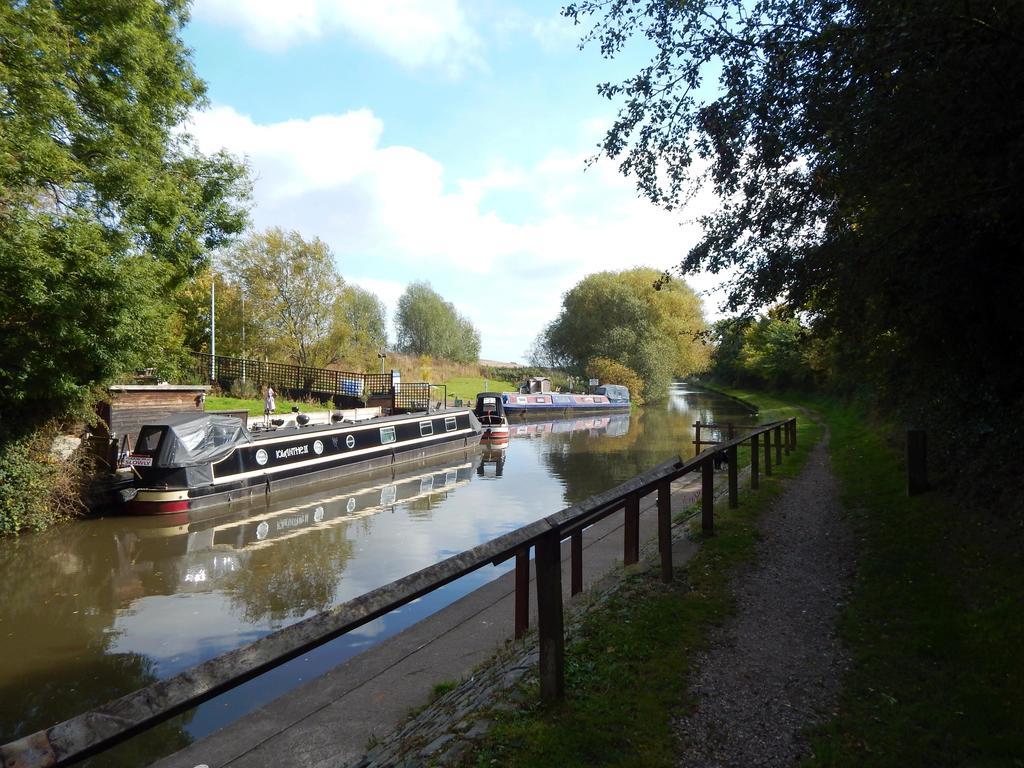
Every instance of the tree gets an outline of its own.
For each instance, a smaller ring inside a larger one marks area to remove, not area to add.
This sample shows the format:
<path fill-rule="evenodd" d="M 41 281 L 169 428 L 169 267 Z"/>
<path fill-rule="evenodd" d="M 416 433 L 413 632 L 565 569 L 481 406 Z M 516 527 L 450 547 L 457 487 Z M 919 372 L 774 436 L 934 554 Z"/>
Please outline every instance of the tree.
<path fill-rule="evenodd" d="M 399 351 L 407 354 L 428 355 L 464 363 L 474 362 L 479 359 L 480 341 L 479 333 L 469 320 L 458 313 L 454 306 L 445 300 L 431 288 L 429 282 L 414 282 L 409 285 L 399 301 L 396 313 L 397 343 Z"/>
<path fill-rule="evenodd" d="M 642 0 L 609 3 L 586 0 L 564 10 L 574 21 L 597 17 L 585 41 L 599 43 L 604 56 L 617 56 L 632 37 L 645 38 L 655 53 L 634 77 L 598 88 L 621 107 L 601 147 L 654 203 L 672 208 L 709 183 L 721 206 L 703 219 L 704 235 L 681 262 L 681 272 L 734 269 L 728 305 L 750 313 L 781 298 L 794 309 L 807 312 L 819 337 L 831 341 L 839 372 L 930 421 L 975 420 L 980 431 L 995 408 L 1017 414 L 1024 363 L 1016 351 L 1024 341 L 1016 306 L 1024 284 L 1024 219 L 1019 215 L 1024 178 L 1024 17 L 1016 0 L 975 3 L 947 0 L 930 3 L 894 3 L 883 0 L 696 0 L 683 3 Z"/>
<path fill-rule="evenodd" d="M 618 272 L 605 272 L 589 275 L 564 295 L 560 315 L 546 328 L 544 342 L 536 344 L 552 359 L 563 360 L 575 374 L 584 375 L 587 364 L 594 358 L 606 358 L 617 362 L 635 372 L 643 383 L 642 390 L 635 393 L 647 400 L 656 401 L 666 398 L 671 376 L 685 376 L 706 366 L 708 354 L 700 337 L 704 330 L 700 301 L 694 292 L 681 281 L 663 278 L 662 274 L 647 267 Z"/>
<path fill-rule="evenodd" d="M 347 331 L 343 323 L 344 315 L 337 310 L 344 283 L 336 271 L 330 248 L 316 237 L 306 242 L 298 232 L 272 228 L 262 233 L 254 233 L 225 254 L 223 267 L 228 277 L 246 297 L 246 331 L 252 340 L 250 349 L 267 357 L 286 357 L 303 366 L 322 367 L 338 361 Z"/>
<path fill-rule="evenodd" d="M 342 359 L 349 361 L 356 367 L 360 366 L 370 370 L 377 362 L 377 353 L 387 346 L 386 321 L 386 310 L 382 301 L 373 293 L 354 285 L 348 284 L 343 288 L 337 304 L 337 309 L 341 316 L 339 322 L 346 328 L 345 341 L 341 354 Z"/>
<path fill-rule="evenodd" d="M 211 282 L 215 285 L 216 333 L 216 351 L 218 355 L 235 356 L 246 356 L 253 343 L 258 341 L 251 328 L 246 328 L 246 344 L 243 344 L 242 324 L 249 325 L 246 315 L 250 312 L 244 305 L 241 284 L 232 281 L 222 272 L 211 266 L 180 287 L 174 296 L 176 315 L 175 332 L 185 350 L 210 353 Z"/>
<path fill-rule="evenodd" d="M 713 333 L 716 344 L 709 373 L 718 380 L 732 384 L 768 386 L 773 388 L 806 387 L 821 382 L 824 366 L 819 345 L 805 325 L 784 305 L 771 308 L 767 313 L 756 318 L 729 318 L 714 324 Z"/>
<path fill-rule="evenodd" d="M 135 367 L 155 363 L 171 353 L 166 295 L 204 267 L 209 249 L 223 245 L 244 226 L 246 215 L 240 203 L 248 193 L 245 167 L 224 155 L 202 156 L 179 127 L 191 110 L 204 105 L 204 86 L 194 72 L 178 33 L 187 19 L 184 1 L 122 0 L 115 4 L 29 0 L 0 7 L 0 238 L 0 398 L 6 407 L 16 407 L 33 422 L 81 405 L 90 387 Z"/>

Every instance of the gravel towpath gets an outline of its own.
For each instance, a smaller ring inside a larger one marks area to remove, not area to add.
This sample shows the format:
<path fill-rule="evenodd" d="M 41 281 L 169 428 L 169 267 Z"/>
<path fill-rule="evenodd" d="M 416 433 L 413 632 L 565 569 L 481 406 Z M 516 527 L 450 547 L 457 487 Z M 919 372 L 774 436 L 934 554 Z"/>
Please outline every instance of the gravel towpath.
<path fill-rule="evenodd" d="M 833 707 L 848 658 L 835 633 L 836 618 L 852 582 L 855 563 L 855 541 L 842 516 L 836 480 L 831 471 L 827 434 L 812 452 L 801 474 L 792 480 L 771 509 L 761 519 L 756 561 L 737 576 L 733 584 L 737 602 L 736 616 L 712 635 L 710 651 L 700 656 L 691 691 L 698 701 L 695 708 L 674 724 L 680 743 L 679 768 L 718 766 L 792 766 L 810 753 L 800 731 L 826 717 Z"/>

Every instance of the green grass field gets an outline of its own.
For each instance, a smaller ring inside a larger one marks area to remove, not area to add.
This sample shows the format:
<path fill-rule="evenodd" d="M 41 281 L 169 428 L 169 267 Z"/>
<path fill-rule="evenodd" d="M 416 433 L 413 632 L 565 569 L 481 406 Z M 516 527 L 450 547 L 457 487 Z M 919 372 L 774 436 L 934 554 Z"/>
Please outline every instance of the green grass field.
<path fill-rule="evenodd" d="M 248 410 L 250 416 L 262 416 L 264 409 L 263 399 L 244 399 L 222 396 L 207 396 L 205 404 L 205 411 L 224 410 Z M 276 398 L 276 414 L 290 413 L 293 406 L 298 407 L 300 411 L 305 412 L 329 409 L 330 405 L 322 405 L 318 403 L 309 403 Z"/>
<path fill-rule="evenodd" d="M 490 379 L 484 379 L 480 377 L 454 377 L 445 382 L 449 401 L 456 398 L 475 403 L 476 395 L 484 391 L 516 391 L 519 385 L 506 381 Z"/>

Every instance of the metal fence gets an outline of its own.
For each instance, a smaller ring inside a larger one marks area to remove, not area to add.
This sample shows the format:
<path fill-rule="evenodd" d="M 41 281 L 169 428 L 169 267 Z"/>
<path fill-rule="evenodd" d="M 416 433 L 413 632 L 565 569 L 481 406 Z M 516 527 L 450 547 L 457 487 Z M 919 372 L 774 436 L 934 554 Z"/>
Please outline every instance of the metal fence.
<path fill-rule="evenodd" d="M 565 656 L 562 597 L 561 542 L 569 538 L 571 593 L 582 590 L 582 530 L 619 510 L 624 511 L 624 566 L 638 562 L 640 499 L 656 492 L 661 579 L 667 582 L 673 579 L 671 528 L 671 482 L 690 472 L 702 473 L 701 523 L 704 533 L 714 532 L 714 463 L 724 451 L 728 461 L 728 506 L 738 507 L 738 448 L 750 447 L 750 488 L 757 489 L 761 472 L 767 473 L 797 446 L 796 418 L 755 427 L 745 435 L 725 441 L 687 461 L 672 459 L 614 488 L 318 614 L 79 716 L 0 747 L 0 765 L 33 768 L 67 765 L 104 750 L 359 627 L 480 568 L 515 558 L 515 631 L 518 638 L 527 630 L 530 549 L 535 551 L 540 685 L 541 698 L 550 701 L 563 697 Z"/>
<path fill-rule="evenodd" d="M 400 383 L 394 386 L 391 373 L 376 374 L 362 373 L 267 362 L 254 359 L 219 356 L 192 352 L 193 368 L 198 377 L 227 390 L 238 380 L 250 381 L 261 387 L 270 384 L 278 393 L 332 398 L 339 397 L 356 399 L 365 404 L 372 400 L 388 400 L 387 409 L 394 411 L 428 411 L 432 384 L 418 382 Z"/>
<path fill-rule="evenodd" d="M 269 384 L 279 391 L 287 390 L 329 396 L 340 395 L 364 399 L 367 374 L 279 363 L 266 362 L 254 359 L 214 356 L 202 353 L 192 353 L 196 373 L 204 379 L 227 389 L 237 380 L 247 380 L 261 386 Z M 390 387 L 390 375 L 387 379 Z"/>

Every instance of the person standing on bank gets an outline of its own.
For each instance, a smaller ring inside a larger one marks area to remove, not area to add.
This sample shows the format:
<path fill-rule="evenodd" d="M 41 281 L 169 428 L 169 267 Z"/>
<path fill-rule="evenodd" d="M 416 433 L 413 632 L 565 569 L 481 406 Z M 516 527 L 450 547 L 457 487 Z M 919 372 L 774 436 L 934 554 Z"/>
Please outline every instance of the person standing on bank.
<path fill-rule="evenodd" d="M 265 416 L 270 416 L 275 412 L 276 408 L 275 393 L 271 386 L 269 384 L 266 389 L 264 400 L 264 406 Z"/>

